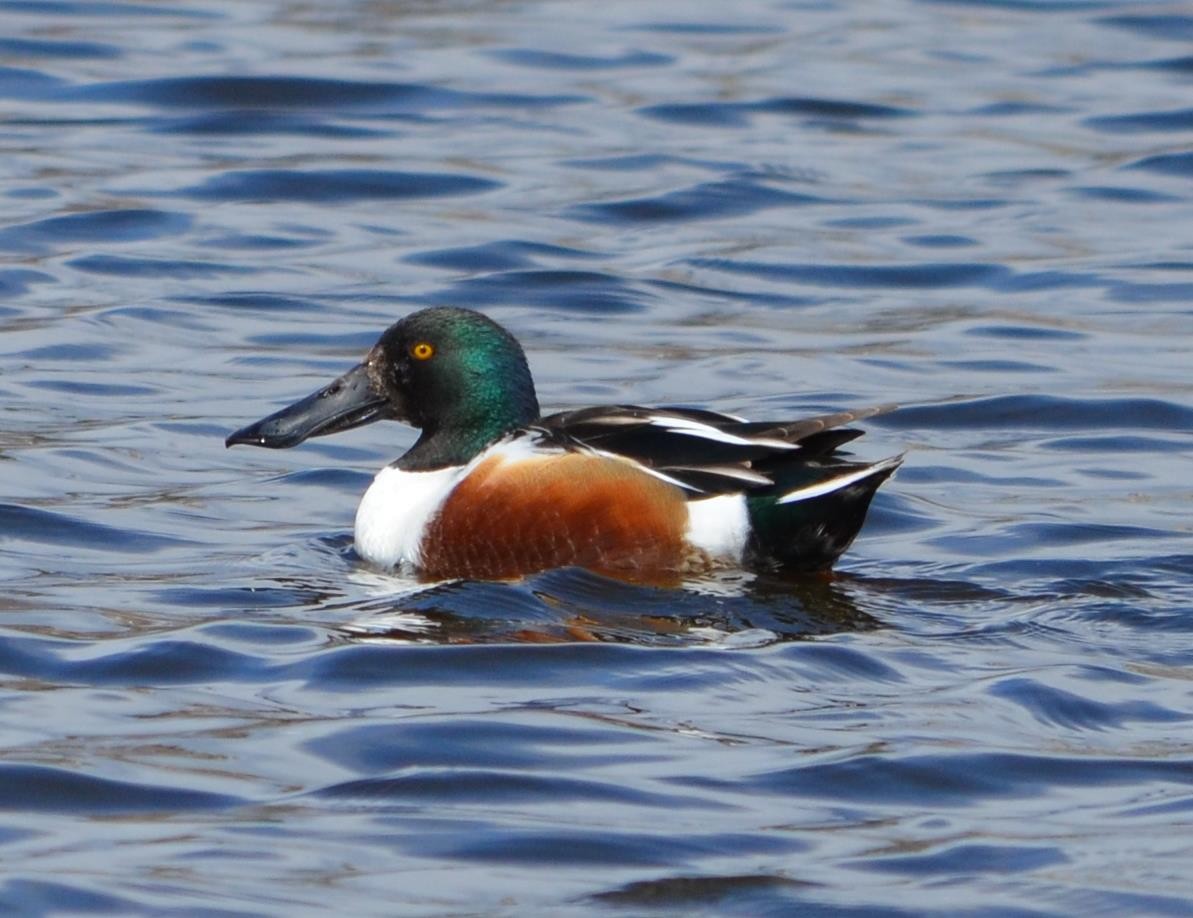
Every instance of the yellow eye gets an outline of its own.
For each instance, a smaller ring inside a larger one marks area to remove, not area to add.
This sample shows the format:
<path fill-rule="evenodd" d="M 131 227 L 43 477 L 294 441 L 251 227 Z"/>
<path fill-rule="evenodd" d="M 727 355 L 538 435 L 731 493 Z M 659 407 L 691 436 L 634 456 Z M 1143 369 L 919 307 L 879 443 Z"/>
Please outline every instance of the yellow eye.
<path fill-rule="evenodd" d="M 434 356 L 435 352 L 434 346 L 428 342 L 422 341 L 411 346 L 410 353 L 413 358 L 420 361 L 424 361 L 429 359 Z"/>

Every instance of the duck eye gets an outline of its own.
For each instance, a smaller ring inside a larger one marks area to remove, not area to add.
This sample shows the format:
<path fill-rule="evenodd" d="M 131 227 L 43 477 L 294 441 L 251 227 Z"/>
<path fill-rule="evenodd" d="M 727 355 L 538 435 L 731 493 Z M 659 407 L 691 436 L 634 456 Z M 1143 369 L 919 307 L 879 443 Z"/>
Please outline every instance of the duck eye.
<path fill-rule="evenodd" d="M 435 352 L 434 346 L 428 342 L 424 341 L 420 341 L 412 345 L 409 352 L 414 359 L 421 361 L 427 360 L 434 356 Z"/>

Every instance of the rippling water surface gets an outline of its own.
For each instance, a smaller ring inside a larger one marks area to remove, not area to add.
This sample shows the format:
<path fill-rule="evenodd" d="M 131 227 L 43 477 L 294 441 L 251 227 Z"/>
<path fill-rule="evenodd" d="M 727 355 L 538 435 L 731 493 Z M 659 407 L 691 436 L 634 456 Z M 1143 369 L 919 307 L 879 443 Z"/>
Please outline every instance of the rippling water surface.
<path fill-rule="evenodd" d="M 0 912 L 184 915 L 405 914 L 957 915 L 1188 914 L 1193 888 L 1193 551 L 1190 540 L 1193 409 L 1193 20 L 1187 5 L 1083 2 L 692 3 L 46 2 L 0 3 Z M 516 584 L 450 583 L 427 589 L 362 566 L 350 548 L 354 505 L 374 470 L 413 442 L 410 429 L 382 424 L 285 452 L 223 449 L 223 436 L 347 369 L 390 321 L 433 302 L 480 307 L 523 339 L 548 409 L 601 402 L 684 403 L 765 418 L 895 401 L 904 408 L 866 423 L 861 455 L 908 454 L 834 579 L 717 578 L 666 591 L 559 570 Z"/>

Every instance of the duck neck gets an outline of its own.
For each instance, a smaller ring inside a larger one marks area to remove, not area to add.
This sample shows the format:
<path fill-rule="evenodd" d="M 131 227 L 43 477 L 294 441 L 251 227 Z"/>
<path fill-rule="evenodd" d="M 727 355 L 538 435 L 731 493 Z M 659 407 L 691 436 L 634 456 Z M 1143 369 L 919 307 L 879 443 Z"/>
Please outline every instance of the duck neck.
<path fill-rule="evenodd" d="M 408 471 L 427 471 L 466 464 L 499 439 L 534 422 L 539 416 L 537 401 L 533 394 L 510 404 L 506 410 L 496 411 L 490 409 L 482 415 L 444 424 L 432 423 L 425 424 L 418 440 L 396 463 L 398 468 Z"/>

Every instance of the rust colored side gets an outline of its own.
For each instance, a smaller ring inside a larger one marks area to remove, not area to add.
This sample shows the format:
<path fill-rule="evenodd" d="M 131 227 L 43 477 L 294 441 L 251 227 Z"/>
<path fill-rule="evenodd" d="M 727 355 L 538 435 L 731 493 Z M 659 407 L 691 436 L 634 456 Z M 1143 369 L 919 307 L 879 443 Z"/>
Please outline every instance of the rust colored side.
<path fill-rule="evenodd" d="M 578 566 L 608 573 L 630 575 L 682 570 L 690 560 L 684 537 L 688 516 L 683 491 L 622 461 L 583 454 L 568 454 L 510 462 L 498 456 L 480 465 L 453 490 L 429 525 L 421 546 L 422 574 L 435 579 L 461 577 L 504 579 L 562 566 Z"/>

